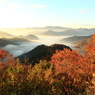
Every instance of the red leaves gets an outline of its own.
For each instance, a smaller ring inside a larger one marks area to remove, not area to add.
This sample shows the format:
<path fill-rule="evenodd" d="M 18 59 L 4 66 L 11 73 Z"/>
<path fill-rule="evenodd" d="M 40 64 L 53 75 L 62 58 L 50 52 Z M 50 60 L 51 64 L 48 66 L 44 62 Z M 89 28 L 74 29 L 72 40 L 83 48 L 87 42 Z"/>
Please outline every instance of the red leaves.
<path fill-rule="evenodd" d="M 8 54 L 8 52 L 4 50 L 0 50 L 0 58 L 4 59 Z"/>
<path fill-rule="evenodd" d="M 0 53 L 4 52 L 6 50 L 0 50 Z"/>
<path fill-rule="evenodd" d="M 10 62 L 8 61 L 13 59 L 13 55 L 8 53 L 8 52 L 4 50 L 0 50 L 0 67 L 1 65 L 4 69 L 7 68 L 8 64 L 6 63 L 8 63 Z M 12 64 L 14 64 L 13 62 Z"/>
<path fill-rule="evenodd" d="M 3 66 L 4 65 L 1 61 L 0 64 L 0 66 Z"/>
<path fill-rule="evenodd" d="M 4 59 L 6 57 L 12 58 L 13 56 L 13 55 L 8 53 L 8 52 L 4 50 L 0 50 L 0 58 Z"/>

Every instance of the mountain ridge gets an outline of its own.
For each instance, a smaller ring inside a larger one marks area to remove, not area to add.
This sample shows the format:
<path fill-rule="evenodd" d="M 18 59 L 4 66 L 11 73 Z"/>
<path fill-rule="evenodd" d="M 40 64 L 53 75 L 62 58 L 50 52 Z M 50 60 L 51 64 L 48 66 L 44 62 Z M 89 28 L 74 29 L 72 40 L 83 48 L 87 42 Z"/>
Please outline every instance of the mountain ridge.
<path fill-rule="evenodd" d="M 76 43 L 78 41 L 87 39 L 92 37 L 92 35 L 88 35 L 90 36 L 72 36 L 65 38 L 64 38 L 61 40 L 59 41 L 63 42 L 72 43 Z"/>
<path fill-rule="evenodd" d="M 51 56 L 55 53 L 56 50 L 64 50 L 66 48 L 72 50 L 70 47 L 62 44 L 54 44 L 50 46 L 43 45 L 39 45 L 32 50 L 22 55 L 17 57 L 18 58 L 19 58 L 21 62 L 24 62 L 25 59 L 28 59 L 28 63 L 32 63 L 34 66 L 34 64 L 39 62 L 41 60 L 50 60 Z"/>

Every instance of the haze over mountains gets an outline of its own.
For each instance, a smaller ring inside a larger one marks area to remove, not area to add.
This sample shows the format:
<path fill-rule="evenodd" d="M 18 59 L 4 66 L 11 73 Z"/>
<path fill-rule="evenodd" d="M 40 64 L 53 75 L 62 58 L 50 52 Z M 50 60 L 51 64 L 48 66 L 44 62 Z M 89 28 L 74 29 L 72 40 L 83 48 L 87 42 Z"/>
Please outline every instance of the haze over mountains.
<path fill-rule="evenodd" d="M 90 36 L 72 36 L 65 38 L 64 37 L 61 41 L 64 43 L 65 42 L 66 43 L 70 43 L 75 44 L 76 42 L 81 40 L 81 41 L 92 37 L 92 35 L 88 35 Z"/>
<path fill-rule="evenodd" d="M 69 36 L 67 35 L 73 36 L 78 35 L 82 36 L 83 35 L 90 35 L 94 33 L 95 33 L 95 28 L 89 28 L 91 29 L 83 28 L 79 28 L 77 29 L 73 28 L 69 28 L 57 26 L 48 26 L 44 27 L 35 27 L 21 28 L 0 28 L 0 30 L 13 35 L 26 35 L 30 34 L 39 35 L 46 35 L 43 33 L 47 32 L 49 36 L 50 35 L 52 34 L 48 31 L 52 31 L 51 32 L 56 34 L 53 35 L 58 34 L 56 35 L 60 36 L 58 35 L 63 36 L 61 35 L 65 36 Z"/>
<path fill-rule="evenodd" d="M 13 54 L 14 57 L 18 56 L 29 51 L 38 45 L 38 43 L 34 41 L 30 41 L 33 40 L 35 40 L 33 39 L 38 40 L 38 37 L 34 35 L 29 34 L 31 35 L 21 36 L 16 36 L 12 35 L 11 37 L 11 34 L 3 32 L 0 32 L 1 36 L 0 41 L 0 49 L 5 49 L 3 50 L 9 51 L 9 53 Z"/>
<path fill-rule="evenodd" d="M 80 28 L 78 29 L 70 28 L 55 26 L 49 26 L 45 27 L 38 27 L 30 28 L 32 27 L 28 28 L 0 28 L 0 30 L 3 32 L 0 32 L 0 48 L 8 51 L 14 55 L 15 57 L 28 52 L 33 49 L 37 46 L 43 44 L 47 45 L 56 44 L 56 43 L 58 44 L 62 44 L 66 45 L 71 46 L 71 43 L 75 43 L 77 41 L 89 38 L 91 37 L 91 35 L 95 33 L 95 28 L 88 29 L 86 28 Z"/>
<path fill-rule="evenodd" d="M 26 36 L 19 35 L 21 36 L 19 36 L 17 37 L 24 38 L 30 40 L 36 40 L 40 39 L 36 36 L 32 34 L 30 34 Z"/>
<path fill-rule="evenodd" d="M 14 35 L 4 32 L 0 31 L 0 38 L 4 37 L 11 38 L 9 37 L 14 37 Z"/>
<path fill-rule="evenodd" d="M 87 35 L 85 36 L 90 35 L 95 33 L 95 29 L 68 29 L 66 30 L 59 32 L 61 31 L 57 31 L 49 30 L 43 33 L 43 35 L 56 36 L 63 36 L 61 35 L 66 36 L 83 36 Z"/>

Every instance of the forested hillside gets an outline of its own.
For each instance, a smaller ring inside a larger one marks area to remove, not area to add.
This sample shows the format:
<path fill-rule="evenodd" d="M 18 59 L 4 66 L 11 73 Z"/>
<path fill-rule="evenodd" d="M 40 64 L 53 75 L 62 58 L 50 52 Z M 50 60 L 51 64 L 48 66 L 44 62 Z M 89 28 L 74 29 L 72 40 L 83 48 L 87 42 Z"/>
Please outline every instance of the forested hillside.
<path fill-rule="evenodd" d="M 30 65 L 26 64 L 27 60 L 23 63 L 20 62 L 19 58 L 15 59 L 14 60 L 13 56 L 6 51 L 4 50 L 0 50 L 0 60 L 1 58 L 0 67 L 0 94 L 3 95 L 94 95 L 95 93 L 95 51 L 95 33 L 92 37 L 92 39 L 88 40 L 86 44 L 84 44 L 83 54 L 80 54 L 80 52 L 66 48 L 62 49 L 57 48 L 57 51 L 55 47 L 60 47 L 60 44 L 59 46 L 55 44 L 47 48 L 47 47 L 43 45 L 40 47 L 45 47 L 45 52 L 41 52 L 42 55 L 43 53 L 48 52 L 47 50 L 48 48 L 52 51 L 52 47 L 56 52 L 52 55 L 50 60 L 40 60 L 38 64 L 32 65 L 32 60 Z M 42 50 L 38 49 L 38 53 L 39 52 Z"/>
<path fill-rule="evenodd" d="M 36 63 L 39 63 L 40 60 L 45 60 L 49 61 L 50 60 L 52 55 L 57 51 L 55 50 L 64 50 L 66 48 L 72 50 L 70 47 L 62 44 L 54 44 L 50 46 L 42 45 L 40 45 L 35 48 L 27 53 L 26 53 L 22 55 L 17 57 L 18 58 L 19 58 L 21 62 L 25 62 L 23 61 L 26 60 L 28 61 L 25 63 L 30 64 L 32 63 L 32 65 Z"/>

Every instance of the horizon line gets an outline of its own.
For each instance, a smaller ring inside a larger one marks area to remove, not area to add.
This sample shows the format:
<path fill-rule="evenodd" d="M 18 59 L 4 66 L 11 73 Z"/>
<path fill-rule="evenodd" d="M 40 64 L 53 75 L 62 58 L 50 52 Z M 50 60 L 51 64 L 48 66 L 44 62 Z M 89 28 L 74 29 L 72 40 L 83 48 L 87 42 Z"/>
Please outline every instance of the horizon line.
<path fill-rule="evenodd" d="M 22 29 L 27 28 L 43 28 L 50 27 L 54 27 L 67 28 L 80 29 L 82 28 L 83 29 L 87 28 L 85 29 L 91 29 L 95 28 L 95 27 L 70 27 L 58 26 L 34 26 L 32 27 L 0 27 L 1 28 L 8 29 L 12 28 L 10 29 L 20 28 L 24 28 Z"/>

